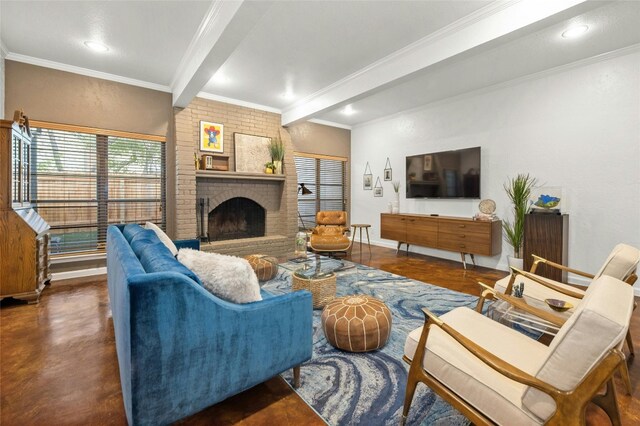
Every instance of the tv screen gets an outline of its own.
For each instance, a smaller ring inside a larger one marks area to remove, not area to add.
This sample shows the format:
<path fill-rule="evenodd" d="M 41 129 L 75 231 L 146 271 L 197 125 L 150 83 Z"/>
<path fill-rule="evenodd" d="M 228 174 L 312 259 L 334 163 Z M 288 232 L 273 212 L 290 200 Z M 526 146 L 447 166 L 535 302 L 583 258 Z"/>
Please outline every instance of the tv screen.
<path fill-rule="evenodd" d="M 415 155 L 406 157 L 406 198 L 457 198 L 480 199 L 481 154 L 480 147 Z"/>

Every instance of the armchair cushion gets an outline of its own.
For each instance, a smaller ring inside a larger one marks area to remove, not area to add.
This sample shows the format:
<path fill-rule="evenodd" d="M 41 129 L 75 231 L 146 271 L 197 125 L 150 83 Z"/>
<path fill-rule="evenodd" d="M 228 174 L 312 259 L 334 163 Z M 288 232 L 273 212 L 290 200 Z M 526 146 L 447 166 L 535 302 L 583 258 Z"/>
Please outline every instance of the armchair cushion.
<path fill-rule="evenodd" d="M 624 244 L 618 244 L 612 251 L 602 267 L 595 276 L 595 278 L 605 275 L 624 280 L 636 270 L 639 262 L 640 262 L 640 251 L 634 247 Z"/>
<path fill-rule="evenodd" d="M 523 410 L 521 399 L 527 387 L 503 376 L 482 362 L 446 333 L 436 326 L 431 326 L 429 333 L 423 365 L 426 371 L 499 424 L 516 424 L 520 425 L 539 424 L 538 419 Z M 439 317 L 446 323 L 490 352 L 526 372 L 534 374 L 545 359 L 546 346 L 467 308 L 457 308 Z M 405 343 L 405 355 L 412 360 L 423 328 L 419 327 L 410 333 Z"/>
<path fill-rule="evenodd" d="M 316 215 L 316 223 L 319 225 L 346 225 L 347 221 L 347 215 L 346 211 L 319 211 Z"/>
<path fill-rule="evenodd" d="M 618 346 L 625 337 L 634 305 L 632 286 L 610 276 L 602 276 L 591 283 L 582 301 L 573 314 L 561 328 L 549 347 L 546 358 L 534 375 L 538 378 L 562 390 L 568 391 L 575 388 L 584 378 L 594 365 L 602 359 L 609 350 Z M 522 397 L 524 406 L 542 420 L 546 421 L 555 411 L 555 403 L 549 396 L 535 389 L 529 388 Z"/>

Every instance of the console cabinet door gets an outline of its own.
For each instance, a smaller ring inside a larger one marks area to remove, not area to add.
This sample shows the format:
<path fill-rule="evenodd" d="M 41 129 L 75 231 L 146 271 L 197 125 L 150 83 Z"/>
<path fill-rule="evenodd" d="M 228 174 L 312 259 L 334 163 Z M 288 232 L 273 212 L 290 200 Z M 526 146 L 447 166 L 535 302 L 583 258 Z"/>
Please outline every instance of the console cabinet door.
<path fill-rule="evenodd" d="M 436 247 L 438 242 L 438 220 L 427 217 L 412 217 L 407 217 L 406 240 L 407 243 L 417 245 L 428 247 Z"/>
<path fill-rule="evenodd" d="M 406 217 L 398 215 L 390 214 L 381 214 L 381 238 L 386 239 L 393 240 L 401 242 L 405 242 L 407 237 L 407 224 Z"/>

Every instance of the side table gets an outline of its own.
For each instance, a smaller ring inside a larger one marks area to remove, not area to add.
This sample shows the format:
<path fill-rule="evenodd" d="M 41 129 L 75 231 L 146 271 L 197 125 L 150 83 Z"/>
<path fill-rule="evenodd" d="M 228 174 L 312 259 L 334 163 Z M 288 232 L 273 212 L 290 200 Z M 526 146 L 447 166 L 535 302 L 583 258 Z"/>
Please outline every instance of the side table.
<path fill-rule="evenodd" d="M 351 246 L 349 250 L 349 254 L 351 255 L 351 251 L 352 251 L 355 238 L 356 231 L 359 230 L 360 252 L 361 254 L 362 252 L 362 229 L 364 228 L 366 232 L 367 242 L 369 250 L 370 255 L 371 257 L 371 249 L 368 229 L 372 226 L 369 224 L 350 224 L 353 229 L 353 233 Z"/>

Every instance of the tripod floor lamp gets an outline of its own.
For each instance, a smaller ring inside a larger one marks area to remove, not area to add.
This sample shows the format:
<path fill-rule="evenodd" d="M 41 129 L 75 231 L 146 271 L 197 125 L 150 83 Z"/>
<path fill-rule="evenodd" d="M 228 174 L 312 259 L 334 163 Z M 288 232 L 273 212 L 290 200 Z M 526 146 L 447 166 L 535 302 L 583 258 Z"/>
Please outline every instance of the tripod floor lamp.
<path fill-rule="evenodd" d="M 299 183 L 298 185 L 298 189 L 297 193 L 299 194 L 302 193 L 302 195 L 309 195 L 313 193 L 312 191 L 307 188 L 306 187 L 304 183 Z M 304 229 L 306 229 L 306 226 L 300 214 L 299 206 L 298 208 L 298 215 Z"/>

